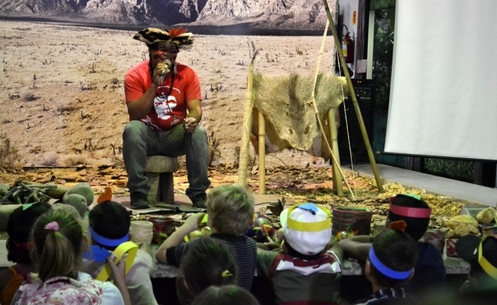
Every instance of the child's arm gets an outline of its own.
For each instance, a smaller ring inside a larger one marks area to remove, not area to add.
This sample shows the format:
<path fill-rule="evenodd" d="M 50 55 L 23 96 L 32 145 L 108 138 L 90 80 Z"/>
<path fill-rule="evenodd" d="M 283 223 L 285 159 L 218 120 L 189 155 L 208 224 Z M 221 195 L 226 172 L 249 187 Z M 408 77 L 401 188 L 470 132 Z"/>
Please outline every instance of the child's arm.
<path fill-rule="evenodd" d="M 349 257 L 360 260 L 364 261 L 367 259 L 372 242 L 375 237 L 368 235 L 358 235 L 353 237 L 347 238 L 339 241 L 338 244 L 343 251 L 345 257 Z"/>
<path fill-rule="evenodd" d="M 185 223 L 181 226 L 166 239 L 158 249 L 156 253 L 156 258 L 159 262 L 168 264 L 166 253 L 169 248 L 179 245 L 183 240 L 186 235 L 195 230 L 199 229 L 199 224 L 202 220 L 206 213 L 198 213 L 190 216 L 185 222 Z"/>
<path fill-rule="evenodd" d="M 115 285 L 119 290 L 121 294 L 124 301 L 124 305 L 132 305 L 131 300 L 126 282 L 126 276 L 125 272 L 126 268 L 124 259 L 122 259 L 116 264 L 114 261 L 114 257 L 111 256 L 107 258 L 107 262 L 110 266 L 112 271 L 112 276 Z"/>

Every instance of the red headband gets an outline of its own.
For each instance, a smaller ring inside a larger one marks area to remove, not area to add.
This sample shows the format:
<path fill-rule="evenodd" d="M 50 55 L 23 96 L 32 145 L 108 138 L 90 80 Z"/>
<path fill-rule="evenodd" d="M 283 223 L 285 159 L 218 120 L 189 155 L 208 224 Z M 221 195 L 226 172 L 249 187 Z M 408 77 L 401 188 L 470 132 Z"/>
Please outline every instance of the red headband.
<path fill-rule="evenodd" d="M 390 204 L 390 211 L 395 214 L 401 216 L 413 218 L 430 218 L 431 210 L 430 208 L 419 208 L 409 207 L 399 206 L 392 204 Z"/>

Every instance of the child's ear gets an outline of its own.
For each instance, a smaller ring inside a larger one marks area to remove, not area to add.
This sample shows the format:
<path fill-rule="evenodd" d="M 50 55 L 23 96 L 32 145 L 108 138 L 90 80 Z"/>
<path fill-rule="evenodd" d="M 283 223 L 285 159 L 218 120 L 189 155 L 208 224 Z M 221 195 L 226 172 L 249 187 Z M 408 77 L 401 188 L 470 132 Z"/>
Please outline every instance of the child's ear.
<path fill-rule="evenodd" d="M 367 259 L 365 265 L 365 275 L 367 276 L 371 274 L 372 274 L 371 264 L 369 260 L 370 259 Z"/>
<path fill-rule="evenodd" d="M 288 252 L 288 248 L 285 238 L 283 237 L 282 239 L 281 246 L 283 254 L 287 254 Z"/>
<path fill-rule="evenodd" d="M 191 295 L 193 296 L 193 294 L 186 280 L 186 279 L 183 278 L 182 281 L 184 288 L 185 292 L 186 292 Z"/>
<path fill-rule="evenodd" d="M 391 220 L 387 218 L 385 221 L 385 224 L 384 229 L 390 228 L 389 227 L 389 223 L 390 225 Z"/>
<path fill-rule="evenodd" d="M 408 280 L 411 280 L 414 275 L 415 271 L 415 268 L 413 268 L 410 276 Z"/>
<path fill-rule="evenodd" d="M 81 245 L 82 251 L 83 254 L 89 250 L 92 243 L 92 241 L 88 234 L 84 234 L 82 241 L 82 247 Z"/>

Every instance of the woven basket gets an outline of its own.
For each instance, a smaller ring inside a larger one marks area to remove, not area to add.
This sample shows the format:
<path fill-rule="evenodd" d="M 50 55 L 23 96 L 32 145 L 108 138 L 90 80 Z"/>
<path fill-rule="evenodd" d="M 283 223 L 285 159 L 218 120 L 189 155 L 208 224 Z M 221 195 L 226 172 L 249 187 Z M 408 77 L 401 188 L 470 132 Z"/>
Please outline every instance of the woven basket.
<path fill-rule="evenodd" d="M 130 230 L 131 234 L 131 240 L 137 244 L 149 244 L 152 242 L 153 234 L 153 223 L 149 221 L 135 220 L 131 222 Z"/>
<path fill-rule="evenodd" d="M 369 235 L 371 231 L 371 225 L 372 211 L 366 209 L 339 207 L 333 209 L 332 216 L 332 233 L 335 237 L 339 232 L 346 231 L 351 231 L 358 235 Z"/>

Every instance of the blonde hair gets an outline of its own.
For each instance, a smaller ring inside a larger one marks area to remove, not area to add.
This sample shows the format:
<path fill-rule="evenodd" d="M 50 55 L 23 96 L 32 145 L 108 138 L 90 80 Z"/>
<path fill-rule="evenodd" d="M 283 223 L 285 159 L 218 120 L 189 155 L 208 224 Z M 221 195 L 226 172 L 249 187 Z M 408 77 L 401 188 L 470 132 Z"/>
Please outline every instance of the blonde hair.
<path fill-rule="evenodd" d="M 84 234 L 84 230 L 80 218 L 75 215 L 70 209 L 56 209 L 51 210 L 40 216 L 33 226 L 32 234 L 32 238 L 35 244 L 34 259 L 38 263 L 39 277 L 42 281 L 59 276 L 67 276 L 73 278 L 77 278 L 77 271 L 81 270 Z"/>
<path fill-rule="evenodd" d="M 236 184 L 234 185 L 226 185 L 215 188 L 210 191 L 206 201 L 209 218 L 211 225 L 216 231 L 218 233 L 222 234 L 241 235 L 245 234 L 253 218 L 254 210 L 254 196 L 241 186 Z"/>

